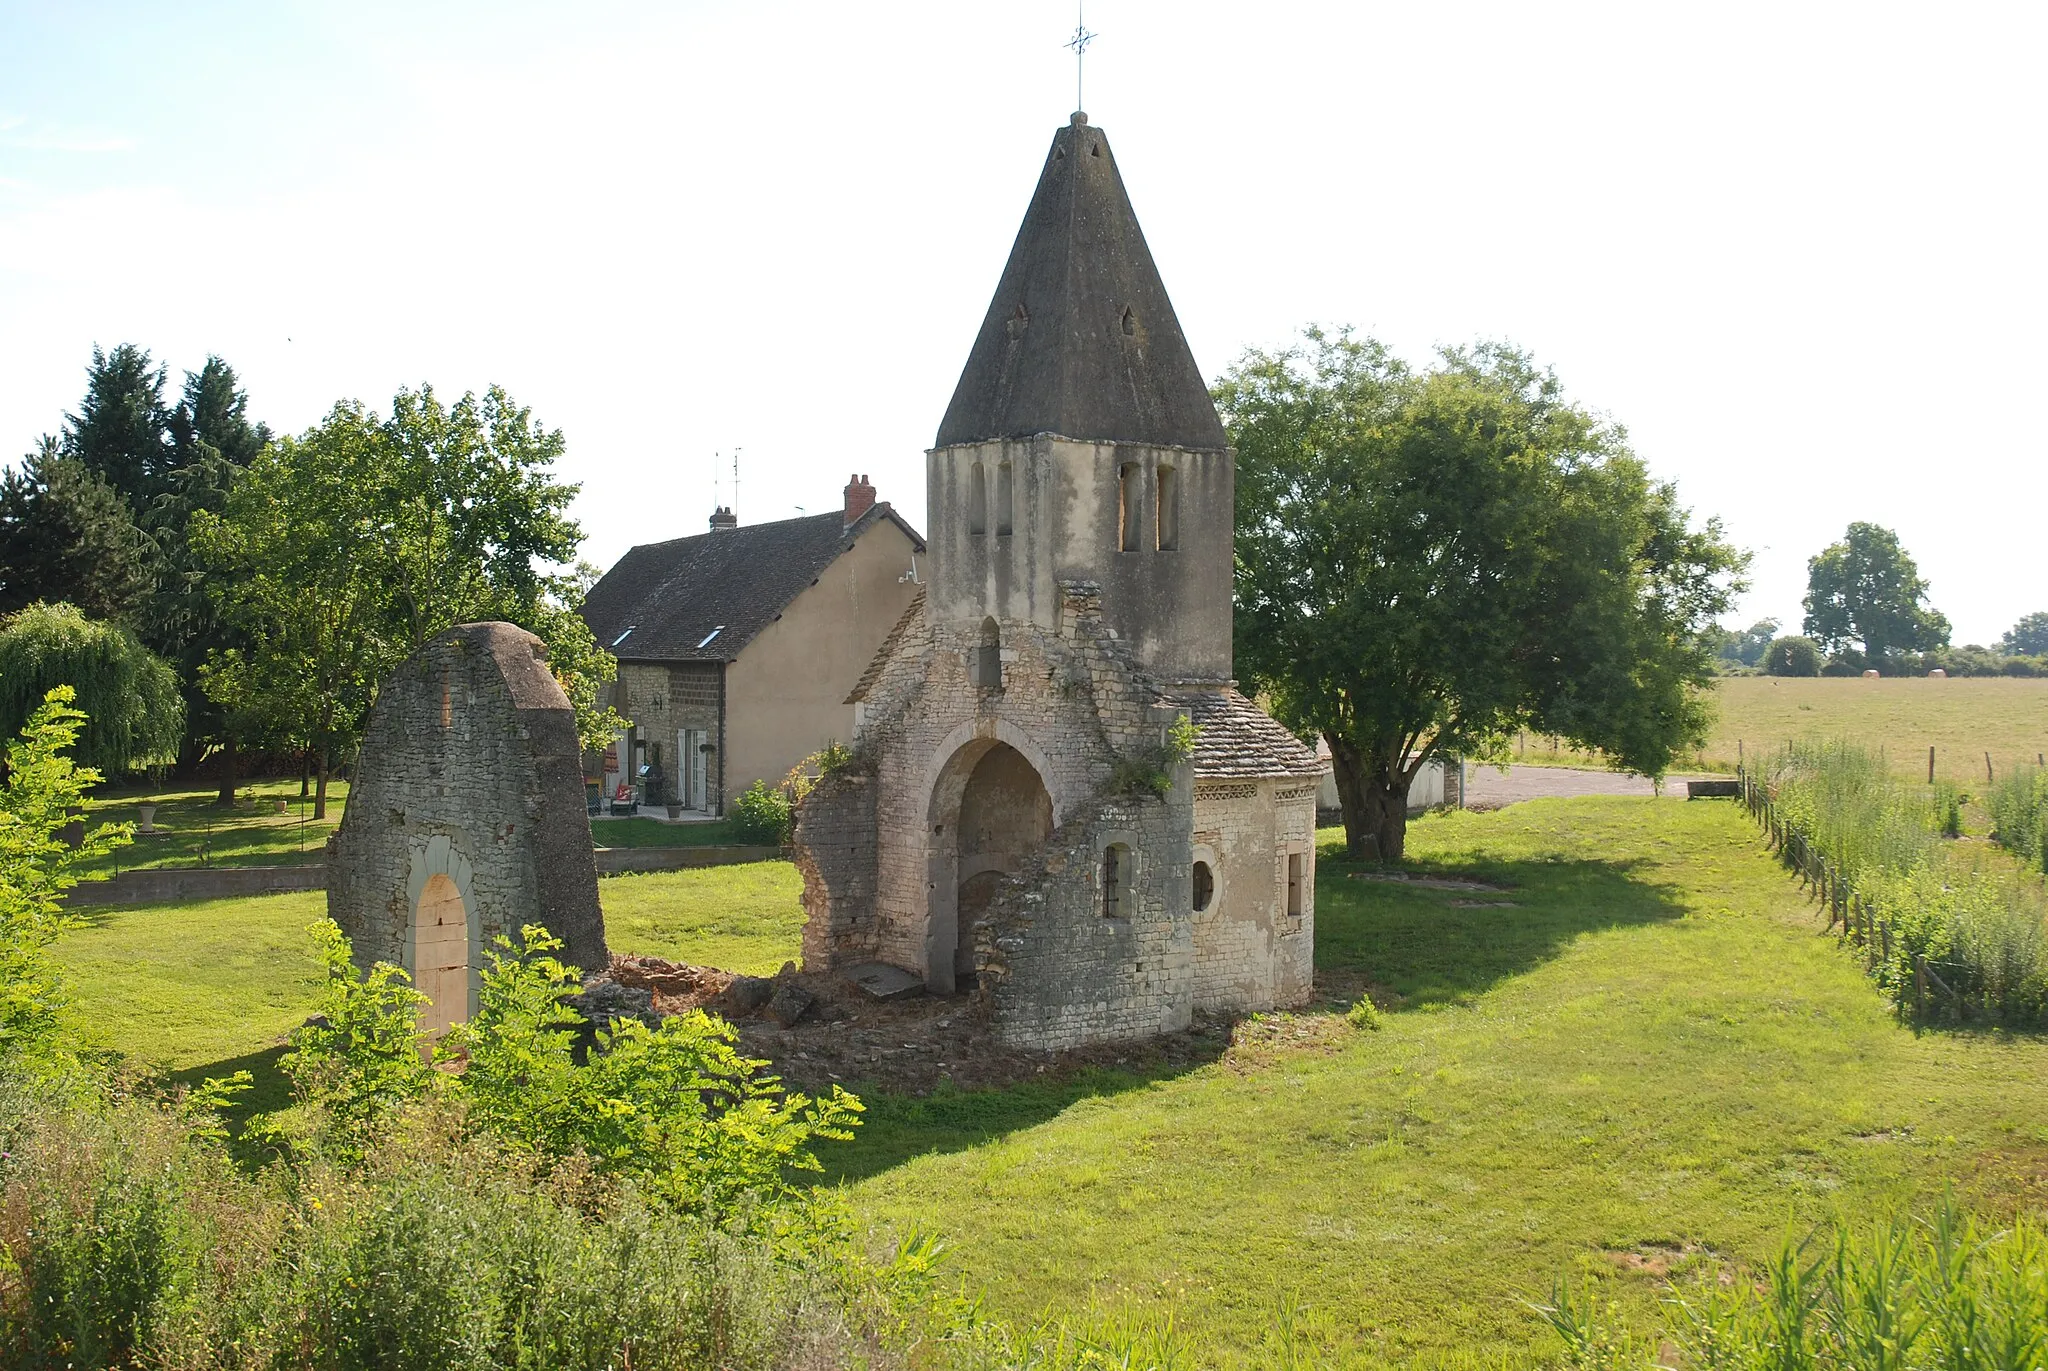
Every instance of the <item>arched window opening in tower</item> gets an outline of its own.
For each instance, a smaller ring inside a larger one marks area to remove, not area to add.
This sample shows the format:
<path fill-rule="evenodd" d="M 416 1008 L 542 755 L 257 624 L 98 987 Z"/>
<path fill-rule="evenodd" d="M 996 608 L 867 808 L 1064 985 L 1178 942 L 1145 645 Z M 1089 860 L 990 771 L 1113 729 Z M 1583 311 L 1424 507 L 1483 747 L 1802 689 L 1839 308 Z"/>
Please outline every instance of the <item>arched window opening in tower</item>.
<path fill-rule="evenodd" d="M 1001 650 L 999 625 L 992 616 L 982 621 L 977 652 L 977 684 L 984 689 L 998 690 L 1002 688 Z"/>
<path fill-rule="evenodd" d="M 1119 474 L 1119 546 L 1122 551 L 1138 551 L 1141 547 L 1140 489 L 1141 469 L 1137 463 L 1126 463 L 1121 466 Z"/>
<path fill-rule="evenodd" d="M 1304 859 L 1301 853 L 1289 853 L 1287 857 L 1286 876 L 1286 914 L 1291 917 L 1300 917 L 1304 911 Z"/>
<path fill-rule="evenodd" d="M 1108 846 L 1103 853 L 1101 878 L 1102 912 L 1104 918 L 1120 919 L 1129 918 L 1130 912 L 1132 876 L 1130 848 L 1125 844 L 1116 843 Z"/>
<path fill-rule="evenodd" d="M 1207 861 L 1195 861 L 1192 872 L 1192 907 L 1195 912 L 1206 912 L 1214 899 L 1215 882 L 1212 868 Z"/>
<path fill-rule="evenodd" d="M 1121 317 L 1121 330 L 1125 336 L 1135 337 L 1137 333 L 1137 326 L 1134 311 L 1127 306 L 1123 311 Z"/>
<path fill-rule="evenodd" d="M 1177 469 L 1162 464 L 1157 470 L 1156 491 L 1156 548 L 1162 551 L 1177 550 L 1179 534 L 1179 486 Z"/>
<path fill-rule="evenodd" d="M 1014 493 L 1014 464 L 1008 460 L 997 465 L 995 530 L 998 535 L 1010 535 L 1013 531 Z"/>
<path fill-rule="evenodd" d="M 984 464 L 976 460 L 971 466 L 968 517 L 970 534 L 984 534 L 987 530 L 987 482 Z"/>

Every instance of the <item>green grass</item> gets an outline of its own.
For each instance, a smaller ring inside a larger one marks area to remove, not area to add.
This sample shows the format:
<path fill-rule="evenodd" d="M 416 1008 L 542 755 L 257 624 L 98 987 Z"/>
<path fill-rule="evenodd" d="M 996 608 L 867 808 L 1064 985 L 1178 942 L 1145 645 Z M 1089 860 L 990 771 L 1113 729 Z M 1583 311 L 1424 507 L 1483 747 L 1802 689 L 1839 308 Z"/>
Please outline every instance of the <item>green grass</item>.
<path fill-rule="evenodd" d="M 1936 748 L 1936 778 L 1983 788 L 1987 751 L 1998 775 L 2017 762 L 2032 762 L 2048 750 L 2048 678 L 1888 679 L 1729 677 L 1715 683 L 1720 715 L 1707 745 L 1698 755 L 1679 760 L 1678 769 L 1734 770 L 1739 750 L 1782 750 L 1786 743 L 1814 737 L 1849 740 L 1874 749 L 1882 748 L 1891 769 L 1900 776 L 1926 778 L 1928 747 Z M 1553 754 L 1548 738 L 1527 735 L 1511 748 L 1512 760 L 1529 765 L 1604 766 L 1597 758 L 1563 749 Z"/>
<path fill-rule="evenodd" d="M 715 845 L 746 845 L 735 835 L 731 821 L 726 819 L 671 823 L 644 817 L 594 820 L 592 824 L 593 842 L 600 847 L 673 847 Z"/>
<path fill-rule="evenodd" d="M 799 959 L 803 916 L 798 901 L 802 882 L 788 861 L 766 861 L 739 865 L 612 877 L 600 882 L 609 946 L 616 952 L 649 955 L 756 975 L 772 975 L 786 961 Z"/>
<path fill-rule="evenodd" d="M 139 826 L 139 804 L 153 803 L 159 806 L 152 822 L 165 832 L 143 837 L 93 863 L 92 869 L 106 871 L 185 866 L 289 865 L 321 859 L 327 839 L 340 822 L 348 787 L 345 781 L 330 780 L 328 819 L 313 822 L 311 799 L 300 800 L 298 780 L 253 781 L 237 789 L 238 803 L 231 811 L 214 808 L 217 789 L 182 786 L 104 788 L 89 801 L 90 822 L 133 822 Z"/>
<path fill-rule="evenodd" d="M 2038 1202 L 2048 1147 L 2048 1043 L 2032 1038 L 1914 1033 L 1897 1025 L 1849 958 L 1826 940 L 1734 804 L 1592 799 L 1530 802 L 1495 814 L 1437 816 L 1411 826 L 1409 848 L 1419 865 L 1479 874 L 1514 886 L 1513 908 L 1456 908 L 1456 895 L 1349 880 L 1327 847 L 1317 882 L 1318 962 L 1328 971 L 1361 975 L 1390 992 L 1381 1032 L 1351 1030 L 1339 1006 L 1261 1026 L 1217 1061 L 1176 1076 L 1095 1073 L 1074 1082 L 910 1101 L 874 1096 L 859 1141 L 835 1156 L 859 1212 L 886 1230 L 933 1229 L 949 1241 L 963 1275 L 1005 1317 L 1120 1303 L 1165 1316 L 1217 1361 L 1255 1355 L 1278 1310 L 1297 1300 L 1323 1353 L 1340 1364 L 1523 1365 L 1558 1351 L 1528 1308 L 1562 1271 L 1585 1268 L 1640 1317 L 1652 1314 L 1659 1282 L 1647 1269 L 1705 1252 L 1750 1259 L 1769 1251 L 1786 1225 L 1889 1198 L 1927 1198 L 1949 1177 L 1980 1203 Z"/>

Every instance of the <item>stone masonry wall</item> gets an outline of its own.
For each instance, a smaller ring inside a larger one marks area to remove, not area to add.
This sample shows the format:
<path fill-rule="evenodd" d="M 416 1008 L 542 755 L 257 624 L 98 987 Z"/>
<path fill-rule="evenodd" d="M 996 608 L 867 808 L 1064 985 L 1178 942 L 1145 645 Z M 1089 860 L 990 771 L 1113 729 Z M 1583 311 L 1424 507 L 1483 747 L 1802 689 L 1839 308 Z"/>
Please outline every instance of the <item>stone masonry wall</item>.
<path fill-rule="evenodd" d="M 564 960 L 589 970 L 608 964 L 572 709 L 545 665 L 540 640 L 509 624 L 460 625 L 431 641 L 384 682 L 368 725 L 346 812 L 330 858 L 329 913 L 351 938 L 359 964 L 385 959 L 411 969 L 411 924 L 421 889 L 432 875 L 445 874 L 456 884 L 468 915 L 472 1006 L 478 967 L 492 939 L 540 923 L 565 940 Z"/>
<path fill-rule="evenodd" d="M 1314 786 L 1291 781 L 1237 780 L 1222 783 L 1196 782 L 1192 859 L 1211 863 L 1216 886 L 1208 909 L 1193 913 L 1194 999 L 1197 1010 L 1214 1013 L 1255 1012 L 1304 1004 L 1312 994 L 1314 917 Z M 1303 857 L 1302 915 L 1290 918 L 1286 912 L 1286 858 L 1291 852 Z"/>
<path fill-rule="evenodd" d="M 619 672 L 620 711 L 632 722 L 636 737 L 660 746 L 664 801 L 679 793 L 678 730 L 702 729 L 716 750 L 720 742 L 723 663 L 715 662 L 621 662 Z M 708 803 L 715 807 L 723 790 L 721 749 L 708 754 L 706 767 Z"/>

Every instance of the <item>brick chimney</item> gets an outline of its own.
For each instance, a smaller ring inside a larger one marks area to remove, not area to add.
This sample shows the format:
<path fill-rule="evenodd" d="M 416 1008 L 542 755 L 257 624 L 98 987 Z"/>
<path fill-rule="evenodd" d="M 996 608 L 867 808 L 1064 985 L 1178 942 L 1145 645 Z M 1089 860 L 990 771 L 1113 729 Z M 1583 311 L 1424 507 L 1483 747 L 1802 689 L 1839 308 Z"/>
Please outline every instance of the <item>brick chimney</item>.
<path fill-rule="evenodd" d="M 736 517 L 729 507 L 720 506 L 715 509 L 709 521 L 711 531 L 731 530 L 737 527 Z"/>
<path fill-rule="evenodd" d="M 858 520 L 876 504 L 876 490 L 865 475 L 852 475 L 844 491 L 845 501 L 844 524 L 849 527 Z"/>

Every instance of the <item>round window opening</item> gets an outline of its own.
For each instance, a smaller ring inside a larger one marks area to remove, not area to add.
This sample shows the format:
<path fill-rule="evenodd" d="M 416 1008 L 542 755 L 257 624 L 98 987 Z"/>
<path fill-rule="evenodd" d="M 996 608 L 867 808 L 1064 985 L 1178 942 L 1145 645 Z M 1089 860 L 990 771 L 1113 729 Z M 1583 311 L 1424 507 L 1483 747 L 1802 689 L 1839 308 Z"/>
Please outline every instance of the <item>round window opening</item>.
<path fill-rule="evenodd" d="M 1215 889 L 1214 875 L 1209 864 L 1204 861 L 1198 861 L 1193 865 L 1192 882 L 1192 902 L 1194 910 L 1198 912 L 1206 911 L 1213 901 Z"/>

